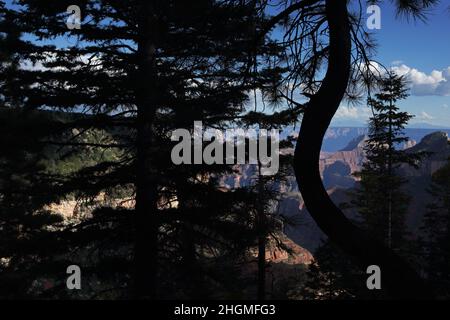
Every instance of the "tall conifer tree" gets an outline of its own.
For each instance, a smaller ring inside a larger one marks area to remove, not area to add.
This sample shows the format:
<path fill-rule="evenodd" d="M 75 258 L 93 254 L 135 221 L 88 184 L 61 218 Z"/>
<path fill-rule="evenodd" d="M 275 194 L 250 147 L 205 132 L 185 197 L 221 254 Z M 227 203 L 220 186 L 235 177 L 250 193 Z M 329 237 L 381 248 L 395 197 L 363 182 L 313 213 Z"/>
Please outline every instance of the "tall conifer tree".
<path fill-rule="evenodd" d="M 158 288 L 170 282 L 163 279 L 161 266 L 170 261 L 174 267 L 181 251 L 185 266 L 194 271 L 199 253 L 198 245 L 221 247 L 221 253 L 234 254 L 236 246 L 253 241 L 250 234 L 240 241 L 236 241 L 249 226 L 245 215 L 248 192 L 222 193 L 215 177 L 232 170 L 230 165 L 206 166 L 175 166 L 170 159 L 170 134 L 174 129 L 185 128 L 192 131 L 193 122 L 200 119 L 206 127 L 226 128 L 233 125 L 234 118 L 251 124 L 260 113 L 253 111 L 247 114 L 246 105 L 249 90 L 271 91 L 282 70 L 276 66 L 262 67 L 255 72 L 251 67 L 255 62 L 255 36 L 265 19 L 257 14 L 254 1 L 224 2 L 205 0 L 188 3 L 184 1 L 137 1 L 94 0 L 75 3 L 68 1 L 55 2 L 19 0 L 19 6 L 6 10 L 6 19 L 18 33 L 26 34 L 13 47 L 22 67 L 16 73 L 15 90 L 8 93 L 8 99 L 23 98 L 22 110 L 57 110 L 67 114 L 84 114 L 68 118 L 57 126 L 60 136 L 50 135 L 43 141 L 67 152 L 77 153 L 89 148 L 101 155 L 107 150 L 114 150 L 114 158 L 101 158 L 65 175 L 54 195 L 63 198 L 70 195 L 94 198 L 103 192 L 130 188 L 135 200 L 135 210 L 98 210 L 89 223 L 70 226 L 77 234 L 62 232 L 59 237 L 68 236 L 64 243 L 69 248 L 92 245 L 97 248 L 109 233 L 128 241 L 133 233 L 134 249 L 117 251 L 122 257 L 106 255 L 106 259 L 120 259 L 107 267 L 112 273 L 132 256 L 134 267 L 126 272 L 132 275 L 135 297 L 154 298 L 158 296 Z M 258 45 L 258 55 L 261 59 L 278 54 L 279 49 L 265 37 Z M 68 7 L 76 4 L 81 14 L 79 28 L 70 28 L 66 25 L 71 14 L 66 12 Z M 99 130 L 103 132 L 96 140 L 88 139 Z M 107 247 L 112 253 L 116 242 L 112 241 Z M 134 220 L 130 228 L 130 212 Z M 166 203 L 179 203 L 173 207 Z M 224 238 L 229 245 L 223 246 Z M 204 240 L 212 235 L 211 241 Z"/>
<path fill-rule="evenodd" d="M 407 91 L 404 78 L 390 72 L 380 82 L 380 91 L 375 94 L 375 98 L 368 98 L 368 104 L 372 109 L 374 114 L 369 123 L 369 137 L 366 142 L 365 151 L 367 159 L 358 175 L 361 179 L 355 203 L 364 221 L 364 225 L 367 230 L 381 241 L 385 242 L 388 247 L 398 249 L 404 245 L 406 233 L 405 216 L 409 200 L 402 187 L 406 181 L 396 171 L 400 165 L 405 163 L 416 166 L 423 154 L 413 154 L 401 149 L 401 145 L 409 139 L 404 134 L 405 127 L 413 115 L 398 110 L 397 102 L 407 97 Z"/>

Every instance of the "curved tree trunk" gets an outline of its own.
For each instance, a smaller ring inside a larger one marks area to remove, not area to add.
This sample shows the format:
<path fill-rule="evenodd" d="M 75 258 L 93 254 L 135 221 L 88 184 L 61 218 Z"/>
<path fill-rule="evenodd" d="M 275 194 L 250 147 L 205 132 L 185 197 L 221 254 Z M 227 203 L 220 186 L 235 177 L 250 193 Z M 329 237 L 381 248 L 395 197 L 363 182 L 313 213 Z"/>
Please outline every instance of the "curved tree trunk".
<path fill-rule="evenodd" d="M 319 169 L 319 160 L 322 141 L 326 131 L 344 95 L 350 77 L 351 39 L 346 0 L 326 0 L 326 11 L 329 27 L 330 49 L 328 69 L 321 87 L 317 93 L 311 99 L 305 111 L 295 151 L 294 162 L 294 168 L 297 181 L 307 209 L 323 232 L 347 253 L 357 258 L 364 272 L 369 265 L 378 265 L 381 270 L 381 282 L 382 288 L 391 298 L 422 298 L 430 296 L 428 291 L 420 278 L 411 267 L 386 247 L 368 237 L 363 231 L 356 227 L 347 219 L 339 208 L 332 202 L 325 189 L 322 182 Z"/>

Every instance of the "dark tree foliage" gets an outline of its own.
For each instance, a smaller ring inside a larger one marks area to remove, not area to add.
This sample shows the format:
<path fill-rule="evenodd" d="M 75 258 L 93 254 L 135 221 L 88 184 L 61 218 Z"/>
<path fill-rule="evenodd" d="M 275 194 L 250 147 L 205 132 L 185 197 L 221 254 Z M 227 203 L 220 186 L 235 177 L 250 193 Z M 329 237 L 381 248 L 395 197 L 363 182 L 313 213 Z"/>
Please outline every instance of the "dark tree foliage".
<path fill-rule="evenodd" d="M 15 172 L 23 172 L 25 204 L 33 198 L 33 205 L 23 211 L 35 218 L 46 206 L 58 200 L 69 199 L 91 204 L 104 196 L 119 205 L 104 202 L 87 217 L 71 220 L 61 227 L 56 220 L 39 224 L 33 232 L 43 233 L 48 242 L 46 255 L 32 254 L 34 261 L 26 264 L 39 270 L 28 272 L 21 290 L 42 297 L 68 295 L 61 273 L 68 264 L 81 264 L 85 278 L 92 287 L 93 297 L 189 298 L 236 296 L 244 292 L 237 266 L 243 263 L 249 247 L 259 243 L 260 269 L 264 269 L 262 253 L 273 223 L 268 223 L 266 204 L 277 196 L 265 189 L 266 182 L 255 183 L 256 188 L 239 188 L 231 192 L 220 187 L 220 176 L 234 171 L 231 165 L 174 165 L 170 158 L 172 130 L 180 128 L 191 130 L 194 120 L 202 120 L 205 127 L 222 129 L 234 126 L 276 128 L 295 123 L 303 116 L 294 155 L 294 172 L 306 206 L 322 230 L 347 253 L 358 258 L 360 267 L 376 262 L 382 268 L 388 292 L 395 297 L 427 296 L 427 291 L 416 274 L 402 259 L 353 225 L 331 201 L 322 183 L 319 170 L 320 150 L 324 134 L 343 98 L 358 99 L 365 86 L 371 88 L 376 76 L 370 72 L 373 43 L 362 27 L 361 14 L 350 14 L 346 0 L 213 1 L 155 0 L 83 0 L 77 1 L 17 0 L 14 7 L 0 6 L 0 43 L 5 47 L 0 56 L 1 62 L 1 103 L 10 111 L 17 109 L 19 123 L 48 110 L 64 113 L 63 119 L 53 118 L 45 123 L 34 121 L 38 131 L 26 137 L 27 147 L 10 152 L 3 174 L 5 183 L 16 187 Z M 417 1 L 395 1 L 399 11 L 422 19 L 424 11 L 437 1 L 431 0 Z M 9 269 L 7 276 L 20 277 L 26 255 L 19 249 L 15 258 L 9 251 L 1 257 Z M 81 29 L 69 29 L 66 24 L 70 4 L 81 8 Z M 20 248 L 25 222 L 21 216 L 16 232 L 11 228 L 9 250 Z M 8 188 L 2 200 L 7 210 L 5 224 L 17 217 L 8 215 L 18 202 Z M 43 168 L 32 167 L 42 164 L 42 149 L 53 155 Z M 53 284 L 38 285 L 33 279 L 53 280 Z M 254 93 L 255 109 L 249 107 L 249 93 Z M 256 106 L 257 91 L 262 96 L 263 106 Z M 287 108 L 278 109 L 282 100 L 287 101 Z M 260 270 L 259 288 L 265 284 Z M 19 163 L 26 164 L 30 170 L 21 168 Z M 39 194 L 52 196 L 41 200 Z M 281 33 L 271 32 L 280 26 Z"/>
<path fill-rule="evenodd" d="M 44 146 L 40 143 L 40 139 L 49 133 L 54 122 L 42 113 L 39 117 L 34 113 L 25 113 L 20 107 L 23 100 L 21 97 L 11 97 L 11 93 L 18 88 L 15 87 L 16 74 L 19 67 L 19 60 L 14 50 L 14 46 L 19 42 L 20 33 L 14 28 L 6 18 L 4 3 L 0 3 L 0 75 L 0 147 L 2 151 L 0 155 L 0 286 L 0 298 L 22 298 L 29 297 L 28 291 L 30 283 L 47 271 L 42 269 L 40 264 L 47 259 L 52 246 L 51 235 L 51 228 L 60 224 L 62 220 L 59 216 L 50 214 L 43 206 L 49 202 L 58 200 L 53 191 L 57 184 L 48 172 Z"/>
<path fill-rule="evenodd" d="M 315 261 L 308 267 L 307 280 L 298 293 L 299 298 L 310 300 L 349 300 L 360 299 L 379 298 L 379 293 L 377 297 L 377 291 L 372 297 L 365 286 L 367 275 L 360 270 L 354 260 L 354 259 L 327 240 L 315 251 Z"/>
<path fill-rule="evenodd" d="M 432 180 L 432 184 L 429 191 L 433 198 L 433 203 L 429 203 L 424 219 L 422 228 L 424 235 L 420 241 L 424 254 L 423 264 L 427 279 L 435 289 L 437 294 L 440 298 L 447 299 L 450 295 L 450 277 L 449 273 L 450 263 L 450 164 L 447 164 L 433 174 Z"/>
<path fill-rule="evenodd" d="M 57 175 L 48 176 L 50 186 L 41 186 L 38 191 L 52 196 L 29 210 L 30 216 L 57 200 L 74 199 L 78 202 L 93 203 L 102 195 L 113 200 L 121 200 L 129 204 L 97 208 L 90 217 L 71 220 L 68 225 L 51 231 L 52 246 L 45 246 L 50 262 L 39 266 L 55 284 L 37 292 L 43 296 L 66 295 L 62 273 L 70 261 L 81 266 L 87 282 L 101 285 L 92 285 L 93 297 L 128 297 L 132 288 L 133 296 L 141 298 L 210 297 L 239 293 L 237 264 L 242 263 L 248 247 L 254 245 L 257 238 L 251 206 L 256 194 L 244 188 L 228 192 L 220 187 L 219 177 L 234 170 L 231 165 L 173 165 L 169 154 L 174 143 L 169 139 L 174 129 L 185 128 L 191 131 L 194 120 L 202 120 L 205 127 L 224 128 L 232 127 L 234 121 L 249 127 L 264 121 L 272 126 L 291 122 L 295 115 L 287 116 L 288 112 L 271 114 L 257 109 L 247 111 L 249 91 L 258 89 L 265 98 L 273 95 L 283 70 L 274 63 L 266 64 L 267 58 L 279 55 L 279 47 L 266 38 L 255 47 L 254 35 L 259 32 L 266 18 L 259 16 L 254 1 L 213 1 L 205 0 L 188 3 L 184 1 L 81 1 L 77 3 L 82 12 L 81 29 L 68 29 L 66 8 L 73 2 L 17 1 L 20 6 L 3 11 L 2 31 L 13 25 L 17 36 L 27 33 L 27 37 L 16 38 L 8 44 L 20 65 L 1 87 L 12 108 L 19 108 L 18 116 L 53 110 L 70 116 L 50 126 L 34 121 L 40 133 L 31 135 L 40 148 L 52 149 L 51 167 L 56 167 Z M 19 230 L 9 245 L 10 250 L 16 248 L 21 234 Z M 30 273 L 28 285 L 42 274 Z M 56 261 L 61 265 L 55 269 L 48 266 Z M 78 167 L 73 165 L 79 157 L 83 159 Z M 7 92 L 7 84 L 15 89 Z"/>
<path fill-rule="evenodd" d="M 47 259 L 49 254 L 55 254 L 51 249 L 53 245 L 50 235 L 52 226 L 59 224 L 62 220 L 60 216 L 50 214 L 43 206 L 51 201 L 58 201 L 54 192 L 56 185 L 53 178 L 47 173 L 43 148 L 38 139 L 43 133 L 42 126 L 47 126 L 51 123 L 44 117 L 36 117 L 13 110 L 0 108 L 0 145 L 3 152 L 0 158 L 0 214 L 1 218 L 0 223 L 1 236 L 0 255 L 2 259 L 0 266 L 1 270 L 0 285 L 1 289 L 0 296 L 5 297 L 27 297 L 27 286 L 46 270 L 40 270 L 40 263 Z"/>
<path fill-rule="evenodd" d="M 404 247 L 406 239 L 405 215 L 408 207 L 409 198 L 402 188 L 406 181 L 397 171 L 400 165 L 407 164 L 417 166 L 423 154 L 414 154 L 401 149 L 402 144 L 409 140 L 404 134 L 405 127 L 412 116 L 406 112 L 401 112 L 397 106 L 397 102 L 407 97 L 407 91 L 404 78 L 389 72 L 380 82 L 379 92 L 375 94 L 375 98 L 369 98 L 368 103 L 374 113 L 369 122 L 369 137 L 364 148 L 367 159 L 357 176 L 361 179 L 354 203 L 363 219 L 364 228 L 381 241 L 385 242 L 387 246 L 396 250 Z"/>

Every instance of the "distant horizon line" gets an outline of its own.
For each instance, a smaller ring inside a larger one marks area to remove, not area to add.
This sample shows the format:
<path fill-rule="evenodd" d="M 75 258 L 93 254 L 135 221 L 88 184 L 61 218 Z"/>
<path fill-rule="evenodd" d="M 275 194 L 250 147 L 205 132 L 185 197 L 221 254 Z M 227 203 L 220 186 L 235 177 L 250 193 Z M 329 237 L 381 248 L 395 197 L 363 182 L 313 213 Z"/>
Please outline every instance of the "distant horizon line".
<path fill-rule="evenodd" d="M 407 128 L 404 129 L 414 129 L 433 130 L 441 130 L 439 129 L 446 130 L 450 130 L 450 127 L 441 126 L 429 125 L 431 127 L 421 127 L 417 126 L 414 124 L 405 127 Z M 368 126 L 360 125 L 334 125 L 332 124 L 328 127 L 331 128 L 353 128 L 364 129 L 368 128 Z"/>

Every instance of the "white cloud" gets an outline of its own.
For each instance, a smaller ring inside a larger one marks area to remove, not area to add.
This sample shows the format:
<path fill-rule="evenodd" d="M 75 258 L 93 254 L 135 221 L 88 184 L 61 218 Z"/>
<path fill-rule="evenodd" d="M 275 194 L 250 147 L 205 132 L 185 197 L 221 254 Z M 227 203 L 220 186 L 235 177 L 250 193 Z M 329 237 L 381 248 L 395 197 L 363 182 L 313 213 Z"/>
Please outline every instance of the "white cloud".
<path fill-rule="evenodd" d="M 48 69 L 44 67 L 42 62 L 40 61 L 33 63 L 32 62 L 27 60 L 28 61 L 21 62 L 21 66 L 20 64 L 21 69 L 29 71 L 44 71 L 48 70 Z"/>
<path fill-rule="evenodd" d="M 336 113 L 334 117 L 335 119 L 346 120 L 368 120 L 371 115 L 370 109 L 364 106 L 359 107 L 351 106 L 340 106 Z"/>
<path fill-rule="evenodd" d="M 391 69 L 395 72 L 400 75 L 405 75 L 410 82 L 411 90 L 411 95 L 422 96 L 432 95 L 439 96 L 450 96 L 450 67 L 443 70 L 433 70 L 430 74 L 426 74 L 426 73 L 414 68 L 412 68 L 404 64 L 402 64 L 397 66 L 393 66 Z"/>
<path fill-rule="evenodd" d="M 362 62 L 356 65 L 356 69 L 363 74 L 371 74 L 377 76 L 377 77 L 382 75 L 383 73 L 384 75 L 385 70 L 380 64 L 375 61 L 371 60 L 368 64 Z"/>
<path fill-rule="evenodd" d="M 40 60 L 34 63 L 29 60 L 25 60 L 21 62 L 21 69 L 29 71 L 47 71 L 51 68 L 44 66 L 45 63 L 52 62 L 56 61 L 57 54 L 52 52 L 46 52 L 45 55 L 46 55 L 45 60 Z M 76 61 L 81 63 L 85 65 L 89 65 L 90 64 L 93 68 L 97 69 L 101 69 L 102 61 L 98 56 L 93 56 L 89 54 L 85 54 L 78 56 Z M 66 68 L 60 67 L 55 67 L 50 70 L 62 71 Z"/>
<path fill-rule="evenodd" d="M 404 61 L 400 60 L 395 60 L 391 62 L 392 63 L 390 64 L 395 66 L 396 65 L 400 65 L 404 63 Z"/>
<path fill-rule="evenodd" d="M 422 111 L 417 117 L 417 119 L 425 121 L 432 120 L 434 119 L 434 117 L 424 111 Z"/>
<path fill-rule="evenodd" d="M 445 109 L 448 109 L 449 107 L 449 105 L 448 104 L 444 104 L 441 106 Z"/>

